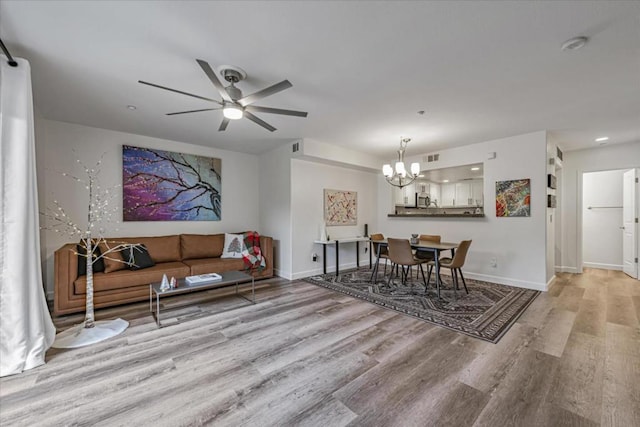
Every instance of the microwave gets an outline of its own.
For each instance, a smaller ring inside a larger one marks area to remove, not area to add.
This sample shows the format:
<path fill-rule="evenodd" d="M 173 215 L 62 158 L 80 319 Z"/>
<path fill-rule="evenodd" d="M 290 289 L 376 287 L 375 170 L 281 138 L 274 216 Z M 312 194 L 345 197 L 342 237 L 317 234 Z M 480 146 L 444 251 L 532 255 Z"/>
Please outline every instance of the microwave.
<path fill-rule="evenodd" d="M 428 208 L 431 203 L 429 193 L 424 193 L 420 192 L 415 194 L 415 206 L 418 208 Z"/>

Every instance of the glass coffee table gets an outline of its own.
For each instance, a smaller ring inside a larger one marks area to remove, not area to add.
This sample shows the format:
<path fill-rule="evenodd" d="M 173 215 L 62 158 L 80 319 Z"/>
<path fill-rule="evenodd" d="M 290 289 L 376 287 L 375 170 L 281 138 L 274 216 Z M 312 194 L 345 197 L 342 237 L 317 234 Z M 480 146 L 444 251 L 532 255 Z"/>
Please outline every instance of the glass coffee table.
<path fill-rule="evenodd" d="M 236 294 L 254 304 L 255 304 L 255 285 L 253 276 L 249 274 L 239 271 L 227 271 L 229 272 L 219 273 L 222 279 L 194 284 L 187 284 L 184 278 L 177 280 L 177 287 L 163 291 L 160 290 L 161 282 L 153 283 L 149 285 L 149 296 L 150 310 L 155 320 L 158 327 L 162 327 L 160 319 L 160 297 L 170 296 L 198 291 L 212 289 L 227 287 L 235 285 L 236 289 Z M 243 295 L 238 293 L 239 284 L 251 281 L 252 298 L 249 299 Z M 155 298 L 155 311 L 152 305 Z"/>

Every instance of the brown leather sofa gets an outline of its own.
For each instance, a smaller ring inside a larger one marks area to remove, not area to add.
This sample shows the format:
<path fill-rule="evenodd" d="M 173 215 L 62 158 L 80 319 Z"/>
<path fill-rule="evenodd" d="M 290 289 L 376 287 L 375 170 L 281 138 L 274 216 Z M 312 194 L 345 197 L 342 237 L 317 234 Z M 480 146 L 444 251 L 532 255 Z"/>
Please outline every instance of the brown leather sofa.
<path fill-rule="evenodd" d="M 144 244 L 156 266 L 137 270 L 124 269 L 107 273 L 99 272 L 93 274 L 94 290 L 94 307 L 100 308 L 149 299 L 149 283 L 161 281 L 164 274 L 168 277 L 183 278 L 191 275 L 238 270 L 245 270 L 244 260 L 238 259 L 220 258 L 224 244 L 224 234 L 203 235 L 189 234 L 155 237 L 117 238 L 108 239 L 112 241 Z M 54 314 L 59 315 L 85 311 L 86 276 L 78 276 L 78 257 L 75 253 L 76 243 L 64 245 L 55 252 L 55 269 Z M 266 261 L 266 269 L 253 273 L 256 279 L 273 277 L 273 241 L 271 237 L 260 236 L 261 251 Z"/>

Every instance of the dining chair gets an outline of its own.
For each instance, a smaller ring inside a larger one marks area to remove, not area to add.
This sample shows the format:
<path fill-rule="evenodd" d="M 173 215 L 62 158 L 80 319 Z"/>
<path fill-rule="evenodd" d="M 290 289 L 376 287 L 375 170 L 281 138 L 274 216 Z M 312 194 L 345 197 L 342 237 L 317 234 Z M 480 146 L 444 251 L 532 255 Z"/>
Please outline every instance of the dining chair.
<path fill-rule="evenodd" d="M 423 259 L 427 262 L 434 259 L 434 252 L 427 250 L 422 250 L 418 248 L 415 253 L 416 258 Z M 425 241 L 439 243 L 441 242 L 441 235 L 428 235 L 420 234 L 419 237 L 419 241 Z M 418 271 L 416 271 L 416 278 L 418 278 Z"/>
<path fill-rule="evenodd" d="M 422 260 L 414 256 L 409 239 L 400 239 L 388 238 L 388 248 L 389 258 L 392 262 L 391 269 L 391 273 L 387 284 L 390 288 L 394 275 L 394 270 L 396 275 L 398 275 L 398 271 L 397 267 L 400 266 L 402 284 L 405 285 L 408 277 L 410 278 L 411 266 L 418 265 L 422 275 L 425 288 L 425 293 L 427 288 L 427 283 L 422 266 L 422 264 L 427 262 L 426 260 Z"/>
<path fill-rule="evenodd" d="M 374 273 L 376 282 L 377 280 L 377 272 L 380 258 L 385 259 L 385 267 L 384 274 L 386 275 L 387 264 L 389 259 L 388 249 L 387 246 L 379 243 L 372 242 L 372 250 L 376 257 L 376 262 L 374 268 Z M 384 240 L 384 235 L 380 233 L 370 234 L 370 240 Z"/>
<path fill-rule="evenodd" d="M 464 266 L 466 256 L 472 240 L 465 240 L 460 243 L 453 258 L 444 257 L 439 259 L 439 267 L 449 268 L 451 270 L 453 282 L 454 290 L 459 289 L 458 272 L 462 279 L 465 290 L 467 294 L 469 293 L 466 284 L 461 268 Z M 433 260 L 428 262 L 428 275 L 427 284 L 429 283 L 431 274 L 436 262 Z M 439 278 L 440 271 L 435 271 Z"/>

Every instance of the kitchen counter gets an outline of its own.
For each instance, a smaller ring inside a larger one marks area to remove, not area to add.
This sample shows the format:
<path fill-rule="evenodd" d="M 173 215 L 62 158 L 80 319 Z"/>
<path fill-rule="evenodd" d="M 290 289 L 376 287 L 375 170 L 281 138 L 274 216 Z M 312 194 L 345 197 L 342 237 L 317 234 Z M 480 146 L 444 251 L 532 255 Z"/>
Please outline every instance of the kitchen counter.
<path fill-rule="evenodd" d="M 443 213 L 408 213 L 404 213 L 394 214 L 388 214 L 387 217 L 409 217 L 428 218 L 432 217 L 439 218 L 481 218 L 485 217 L 485 213 L 477 214 L 465 214 L 453 213 L 449 214 Z"/>

